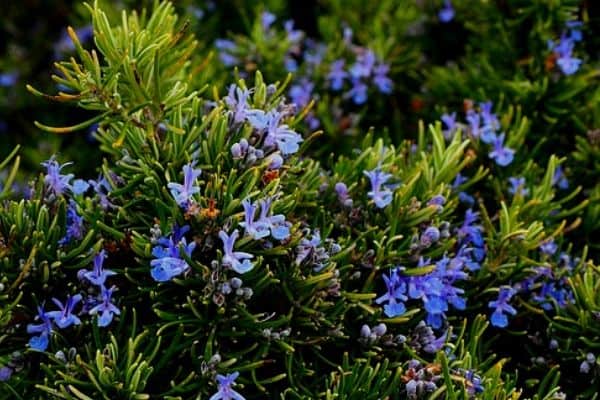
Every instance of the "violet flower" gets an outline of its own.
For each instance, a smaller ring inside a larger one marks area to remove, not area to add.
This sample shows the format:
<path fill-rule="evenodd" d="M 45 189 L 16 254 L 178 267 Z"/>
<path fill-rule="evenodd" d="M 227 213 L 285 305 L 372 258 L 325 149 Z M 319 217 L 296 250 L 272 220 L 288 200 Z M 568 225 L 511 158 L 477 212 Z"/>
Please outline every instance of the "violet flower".
<path fill-rule="evenodd" d="M 508 321 L 507 314 L 514 315 L 517 313 L 516 309 L 509 304 L 510 300 L 516 292 L 512 287 L 508 286 L 500 286 L 499 292 L 497 300 L 488 302 L 488 306 L 493 309 L 495 309 L 490 319 L 493 326 L 503 328 L 508 326 Z"/>
<path fill-rule="evenodd" d="M 493 144 L 493 150 L 489 153 L 489 157 L 493 159 L 498 165 L 504 167 L 508 165 L 513 161 L 515 152 L 514 150 L 504 146 L 504 134 L 499 134 L 496 138 Z"/>
<path fill-rule="evenodd" d="M 73 313 L 75 306 L 81 301 L 82 297 L 79 293 L 73 296 L 69 295 L 66 300 L 64 305 L 58 299 L 54 298 L 51 300 L 59 307 L 60 311 L 51 311 L 46 313 L 47 316 L 53 319 L 55 324 L 62 329 L 66 328 L 72 325 L 80 325 L 81 323 L 80 319 L 75 315 Z"/>
<path fill-rule="evenodd" d="M 94 267 L 92 271 L 84 270 L 80 275 L 94 285 L 103 287 L 107 277 L 112 276 L 117 274 L 113 271 L 104 269 L 103 266 L 104 259 L 106 258 L 106 254 L 105 250 L 101 250 L 94 258 Z"/>
<path fill-rule="evenodd" d="M 38 324 L 27 324 L 27 333 L 31 334 L 36 333 L 40 335 L 30 338 L 29 345 L 31 349 L 38 351 L 44 351 L 47 349 L 49 342 L 49 338 L 52 332 L 53 328 L 51 318 L 48 313 L 44 311 L 43 306 L 37 306 L 38 314 L 35 319 L 41 322 Z"/>
<path fill-rule="evenodd" d="M 193 168 L 195 163 L 189 163 L 183 166 L 184 180 L 183 185 L 178 183 L 170 182 L 167 186 L 178 205 L 183 208 L 187 208 L 189 205 L 193 195 L 200 192 L 200 188 L 194 185 L 202 170 Z"/>
<path fill-rule="evenodd" d="M 370 171 L 363 171 L 364 174 L 369 178 L 371 186 L 371 190 L 367 194 L 374 202 L 378 208 L 384 208 L 392 202 L 393 198 L 393 194 L 391 190 L 385 187 L 382 190 L 382 186 L 393 176 L 390 174 L 384 173 L 378 168 L 375 169 Z"/>
<path fill-rule="evenodd" d="M 222 264 L 231 268 L 239 274 L 243 274 L 253 269 L 254 265 L 250 261 L 254 256 L 248 253 L 236 251 L 233 250 L 235 242 L 240 234 L 235 229 L 230 236 L 225 231 L 221 230 L 219 236 L 223 243 L 223 247 L 224 255 L 222 260 Z"/>
<path fill-rule="evenodd" d="M 61 171 L 64 167 L 73 164 L 69 162 L 61 165 L 56 161 L 56 156 L 54 155 L 48 160 L 40 164 L 45 167 L 46 167 L 47 171 L 44 181 L 49 190 L 56 196 L 62 195 L 66 192 L 71 190 L 70 180 L 75 176 L 72 174 L 62 175 Z"/>
<path fill-rule="evenodd" d="M 236 385 L 235 381 L 239 375 L 238 371 L 224 376 L 219 374 L 218 374 L 216 378 L 218 383 L 218 392 L 211 396 L 209 400 L 245 400 L 245 398 L 239 393 L 234 390 L 232 386 Z"/>
<path fill-rule="evenodd" d="M 88 311 L 90 315 L 95 315 L 100 314 L 98 318 L 98 327 L 106 327 L 112 322 L 114 314 L 120 315 L 120 311 L 112 302 L 112 295 L 116 286 L 114 286 L 108 289 L 103 285 L 101 287 L 101 302 Z"/>

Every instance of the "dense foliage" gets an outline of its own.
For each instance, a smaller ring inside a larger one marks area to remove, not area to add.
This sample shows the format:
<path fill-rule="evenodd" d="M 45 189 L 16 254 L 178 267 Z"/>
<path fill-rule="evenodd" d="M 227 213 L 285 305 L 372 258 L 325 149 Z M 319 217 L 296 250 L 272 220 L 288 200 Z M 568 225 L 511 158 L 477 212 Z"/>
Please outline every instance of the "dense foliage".
<path fill-rule="evenodd" d="M 42 68 L 43 55 L 24 61 L 22 52 L 10 51 L 0 76 L 5 160 L 0 163 L 0 394 L 6 399 L 374 399 L 424 398 L 539 399 L 596 398 L 600 384 L 600 270 L 598 266 L 600 222 L 600 41 L 592 4 L 578 1 L 473 1 L 327 0 L 298 9 L 279 1 L 223 3 L 165 2 L 73 5 L 73 22 L 81 23 L 53 45 L 38 33 L 24 31 L 55 57 L 53 84 L 25 85 L 24 78 Z M 4 46 L 34 53 L 16 36 Z"/>

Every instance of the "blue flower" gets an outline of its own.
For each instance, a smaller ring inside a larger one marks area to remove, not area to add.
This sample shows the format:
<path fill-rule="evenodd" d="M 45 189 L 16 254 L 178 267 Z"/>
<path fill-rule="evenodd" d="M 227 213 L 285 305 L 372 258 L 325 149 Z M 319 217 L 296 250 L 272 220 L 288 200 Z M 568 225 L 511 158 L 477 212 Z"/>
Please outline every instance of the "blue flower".
<path fill-rule="evenodd" d="M 378 305 L 386 301 L 388 303 L 384 305 L 384 311 L 385 315 L 391 318 L 405 314 L 406 308 L 403 302 L 407 300 L 406 291 L 406 284 L 400 277 L 398 273 L 399 268 L 397 267 L 392 269 L 389 276 L 383 273 L 383 277 L 386 287 L 386 293 L 375 300 Z"/>
<path fill-rule="evenodd" d="M 101 302 L 89 310 L 89 314 L 92 315 L 100 314 L 98 318 L 98 327 L 106 327 L 112 322 L 114 314 L 120 315 L 120 311 L 112 302 L 112 295 L 114 291 L 115 287 L 114 286 L 108 289 L 103 285 L 101 287 Z"/>
<path fill-rule="evenodd" d="M 73 182 L 72 187 L 72 191 L 74 195 L 79 195 L 83 194 L 88 190 L 90 186 L 89 183 L 82 179 L 77 179 Z"/>
<path fill-rule="evenodd" d="M 268 147 L 276 147 L 285 155 L 296 153 L 299 149 L 299 143 L 303 141 L 302 137 L 297 133 L 289 128 L 287 124 L 280 124 L 283 114 L 275 110 L 266 111 L 255 109 L 248 113 L 247 119 L 254 128 L 262 132 L 266 131 L 266 136 L 264 140 L 264 145 Z"/>
<path fill-rule="evenodd" d="M 340 59 L 335 61 L 331 64 L 329 74 L 328 72 L 327 78 L 330 82 L 331 89 L 335 91 L 341 90 L 344 84 L 344 80 L 348 77 L 348 73 L 344 70 L 345 62 L 343 59 Z"/>
<path fill-rule="evenodd" d="M 101 250 L 94 258 L 94 267 L 92 271 L 83 270 L 81 276 L 88 280 L 91 283 L 97 286 L 103 286 L 105 282 L 107 277 L 112 276 L 117 274 L 113 271 L 104 269 L 103 266 L 104 259 L 106 258 L 106 254 L 105 250 Z"/>
<path fill-rule="evenodd" d="M 384 186 L 384 188 L 382 191 L 382 187 L 393 175 L 382 172 L 379 168 L 375 169 L 370 171 L 363 171 L 364 174 L 369 178 L 371 186 L 371 190 L 367 194 L 369 198 L 373 200 L 375 204 L 378 208 L 384 208 L 391 203 L 393 199 L 393 195 L 392 191 Z"/>
<path fill-rule="evenodd" d="M 476 374 L 473 370 L 466 370 L 464 373 L 465 380 L 465 384 L 467 392 L 470 396 L 474 396 L 477 394 L 484 392 L 484 387 L 482 384 L 482 380 L 480 376 Z"/>
<path fill-rule="evenodd" d="M 353 203 L 353 201 L 348 192 L 348 189 L 345 183 L 341 182 L 337 182 L 335 185 L 335 190 L 337 194 L 339 200 L 342 205 L 346 207 L 352 207 Z"/>
<path fill-rule="evenodd" d="M 12 72 L 8 72 L 0 74 L 0 87 L 11 87 L 15 85 L 18 80 L 19 76 L 18 72 L 14 71 Z"/>
<path fill-rule="evenodd" d="M 234 84 L 229 86 L 228 95 L 223 98 L 223 100 L 228 107 L 233 113 L 233 119 L 234 123 L 241 123 L 245 121 L 249 107 L 247 101 L 250 95 L 250 91 L 248 89 L 244 89 Z"/>
<path fill-rule="evenodd" d="M 557 59 L 556 62 L 562 72 L 566 75 L 572 75 L 578 70 L 582 62 L 581 59 L 573 57 L 572 54 L 575 44 L 575 40 L 563 33 L 558 43 L 556 44 L 550 40 L 548 43 L 549 47 L 554 53 Z M 581 36 L 580 31 L 575 31 L 575 38 L 580 40 Z"/>
<path fill-rule="evenodd" d="M 75 315 L 73 313 L 75 306 L 81 301 L 82 297 L 79 293 L 78 295 L 71 296 L 69 295 L 64 305 L 58 299 L 54 298 L 51 300 L 59 307 L 60 311 L 51 311 L 46 313 L 47 316 L 53 319 L 55 324 L 62 329 L 66 328 L 72 325 L 80 325 L 81 323 L 80 319 Z"/>
<path fill-rule="evenodd" d="M 467 112 L 466 117 L 469 127 L 469 131 L 471 135 L 475 138 L 479 138 L 481 134 L 481 129 L 480 125 L 481 123 L 481 118 L 479 114 L 470 108 Z"/>
<path fill-rule="evenodd" d="M 219 59 L 226 67 L 230 67 L 235 65 L 239 63 L 239 59 L 235 56 L 230 53 L 237 51 L 237 45 L 233 41 L 226 39 L 217 39 L 215 42 L 215 46 L 219 51 Z"/>
<path fill-rule="evenodd" d="M 195 169 L 193 163 L 189 163 L 183 166 L 184 180 L 184 184 L 174 183 L 175 182 L 168 183 L 167 187 L 169 188 L 172 195 L 179 206 L 186 209 L 189 205 L 193 195 L 200 192 L 200 188 L 194 184 L 201 173 L 201 169 Z"/>
<path fill-rule="evenodd" d="M 441 132 L 444 134 L 445 139 L 450 139 L 454 133 L 457 129 L 456 116 L 456 112 L 454 112 L 450 114 L 444 114 L 440 117 L 442 121 L 446 127 L 447 128 Z"/>
<path fill-rule="evenodd" d="M 89 182 L 98 197 L 100 206 L 105 210 L 116 207 L 108 200 L 108 195 L 111 191 L 111 187 L 109 181 L 101 173 L 97 180 L 89 180 Z"/>
<path fill-rule="evenodd" d="M 444 6 L 443 6 L 438 13 L 438 17 L 441 22 L 445 23 L 449 22 L 453 19 L 455 15 L 455 11 L 450 0 L 445 0 L 444 2 Z"/>
<path fill-rule="evenodd" d="M 71 200 L 67 209 L 66 224 L 66 233 L 64 237 L 59 240 L 58 245 L 63 246 L 69 243 L 73 240 L 80 240 L 84 237 L 85 230 L 83 218 L 82 216 L 78 215 L 76 206 L 75 202 Z"/>
<path fill-rule="evenodd" d="M 438 228 L 433 226 L 430 226 L 423 232 L 420 238 L 421 247 L 422 246 L 426 248 L 430 247 L 433 243 L 437 242 L 440 238 L 440 232 Z"/>
<path fill-rule="evenodd" d="M 389 65 L 384 63 L 379 63 L 381 64 L 376 65 L 373 72 L 373 81 L 381 93 L 388 94 L 392 93 L 393 87 L 393 83 L 391 79 L 387 75 L 390 69 Z"/>
<path fill-rule="evenodd" d="M 238 371 L 225 376 L 218 374 L 216 378 L 218 383 L 218 392 L 211 396 L 209 400 L 245 400 L 245 398 L 239 393 L 234 390 L 232 386 L 236 385 L 235 381 L 239 375 Z"/>
<path fill-rule="evenodd" d="M 306 78 L 302 78 L 299 83 L 291 86 L 289 91 L 289 95 L 293 103 L 302 108 L 306 106 L 310 103 L 313 89 L 315 84 Z"/>
<path fill-rule="evenodd" d="M 288 41 L 293 45 L 298 44 L 302 39 L 305 33 L 301 30 L 295 30 L 294 27 L 294 21 L 292 20 L 288 20 L 284 22 L 284 28 L 286 32 L 287 38 Z"/>
<path fill-rule="evenodd" d="M 261 15 L 261 25 L 263 29 L 263 30 L 267 31 L 270 27 L 275 21 L 276 20 L 276 16 L 268 11 L 264 11 Z"/>
<path fill-rule="evenodd" d="M 283 240 L 289 238 L 289 223 L 285 222 L 285 217 L 281 214 L 273 216 L 269 215 L 272 202 L 272 198 L 268 197 L 258 201 L 259 205 L 253 204 L 246 198 L 242 203 L 244 210 L 244 222 L 239 224 L 245 228 L 245 233 L 257 241 L 270 235 L 279 240 Z M 258 220 L 254 222 L 255 214 L 260 205 L 261 212 Z"/>
<path fill-rule="evenodd" d="M 191 254 L 197 244 L 194 242 L 188 243 L 183 235 L 190 228 L 186 226 L 179 228 L 175 225 L 172 235 L 168 238 L 161 238 L 158 243 L 158 246 L 154 247 L 152 253 L 156 259 L 151 261 L 151 275 L 154 280 L 160 282 L 164 282 L 170 280 L 174 277 L 186 272 L 190 267 L 181 254 L 180 247 L 183 247 L 183 250 L 187 257 L 191 257 Z"/>
<path fill-rule="evenodd" d="M 73 174 L 61 175 L 61 169 L 73 163 L 66 163 L 61 166 L 56 160 L 55 154 L 50 159 L 46 161 L 41 163 L 42 166 L 46 167 L 47 171 L 44 181 L 49 190 L 55 195 L 58 196 L 63 194 L 67 191 L 71 191 L 71 186 L 70 181 L 74 176 Z"/>
<path fill-rule="evenodd" d="M 561 166 L 560 165 L 555 168 L 555 170 L 552 179 L 552 184 L 553 186 L 557 186 L 561 189 L 568 189 L 569 185 L 569 183 L 563 171 Z"/>
<path fill-rule="evenodd" d="M 7 366 L 2 366 L 4 367 L 0 368 L 0 382 L 5 382 L 9 380 L 14 372 L 13 369 Z"/>
<path fill-rule="evenodd" d="M 541 245 L 539 247 L 542 253 L 546 254 L 547 255 L 552 255 L 557 252 L 558 247 L 552 238 Z"/>
<path fill-rule="evenodd" d="M 366 84 L 361 80 L 357 78 L 352 78 L 352 88 L 345 94 L 345 98 L 352 98 L 353 102 L 358 105 L 364 104 L 367 99 L 367 92 L 368 88 Z"/>
<path fill-rule="evenodd" d="M 521 177 L 511 177 L 508 179 L 511 186 L 508 190 L 510 194 L 515 195 L 527 196 L 529 194 L 529 190 L 525 187 L 525 182 L 526 184 L 525 178 Z"/>
<path fill-rule="evenodd" d="M 489 157 L 493 159 L 498 165 L 504 167 L 508 165 L 513 161 L 515 152 L 514 150 L 504 146 L 504 134 L 499 134 L 496 138 L 493 144 L 493 150 L 489 153 Z"/>
<path fill-rule="evenodd" d="M 41 322 L 38 324 L 27 324 L 27 333 L 31 334 L 36 333 L 40 335 L 35 336 L 30 339 L 29 344 L 30 348 L 37 351 L 44 351 L 48 348 L 49 338 L 52 332 L 53 327 L 50 315 L 44 311 L 43 306 L 38 306 L 38 314 L 35 319 Z"/>
<path fill-rule="evenodd" d="M 350 73 L 353 78 L 365 78 L 370 76 L 376 61 L 375 55 L 373 51 L 369 49 L 363 50 L 359 54 L 356 61 L 350 69 Z"/>
<path fill-rule="evenodd" d="M 488 306 L 494 310 L 490 319 L 493 326 L 503 328 L 508 326 L 508 321 L 507 314 L 516 315 L 517 310 L 508 303 L 513 296 L 516 292 L 512 287 L 508 286 L 502 286 L 499 288 L 499 292 L 497 300 L 488 302 Z"/>
<path fill-rule="evenodd" d="M 222 260 L 222 264 L 231 268 L 239 274 L 243 274 L 251 270 L 254 266 L 250 260 L 255 256 L 245 252 L 237 252 L 233 250 L 235 242 L 240 234 L 235 229 L 230 236 L 224 231 L 220 230 L 219 236 L 223 243 L 223 247 L 224 255 Z"/>

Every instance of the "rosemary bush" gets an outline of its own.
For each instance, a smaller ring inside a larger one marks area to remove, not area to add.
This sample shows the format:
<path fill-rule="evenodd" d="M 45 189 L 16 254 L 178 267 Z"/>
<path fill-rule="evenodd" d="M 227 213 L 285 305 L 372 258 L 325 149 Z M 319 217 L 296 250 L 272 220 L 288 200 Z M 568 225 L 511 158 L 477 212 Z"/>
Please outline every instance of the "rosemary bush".
<path fill-rule="evenodd" d="M 137 11 L 116 12 L 117 6 L 95 2 L 84 6 L 92 21 L 88 30 L 67 29 L 73 55 L 55 64 L 57 94 L 26 85 L 30 96 L 76 108 L 67 126 L 51 126 L 51 112 L 34 118 L 38 130 L 60 137 L 94 136 L 92 141 L 61 141 L 65 154 L 48 155 L 35 172 L 19 172 L 22 158 L 43 160 L 42 154 L 14 146 L 0 164 L 3 176 L 0 194 L 0 394 L 6 399 L 382 399 L 419 398 L 539 399 L 596 398 L 600 384 L 600 271 L 596 265 L 600 225 L 598 44 L 590 6 L 576 1 L 521 2 L 442 2 L 329 0 L 316 5 L 315 25 L 298 28 L 284 17 L 295 11 L 274 0 L 259 7 L 240 1 L 241 24 L 219 25 L 231 11 L 224 5 L 157 2 Z M 5 73 L 0 82 L 15 85 Z M 75 152 L 76 164 L 64 156 Z"/>

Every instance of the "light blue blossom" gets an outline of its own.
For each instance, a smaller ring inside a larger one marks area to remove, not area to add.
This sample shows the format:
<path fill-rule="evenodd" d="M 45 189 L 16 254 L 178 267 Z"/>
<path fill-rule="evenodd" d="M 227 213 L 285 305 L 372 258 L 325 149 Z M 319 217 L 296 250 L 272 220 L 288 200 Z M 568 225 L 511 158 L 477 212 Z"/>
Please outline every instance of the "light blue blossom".
<path fill-rule="evenodd" d="M 48 160 L 40 164 L 46 168 L 47 172 L 44 178 L 44 181 L 47 187 L 54 195 L 59 196 L 71 190 L 70 180 L 75 176 L 72 174 L 62 175 L 61 171 L 64 167 L 73 164 L 71 163 L 67 163 L 60 165 L 56 160 L 56 156 L 54 155 Z"/>
<path fill-rule="evenodd" d="M 299 143 L 303 141 L 302 137 L 297 133 L 289 128 L 287 124 L 281 124 L 281 119 L 283 118 L 283 114 L 275 110 L 266 111 L 255 109 L 249 112 L 247 118 L 251 125 L 256 129 L 262 132 L 267 132 L 263 143 L 267 147 L 277 147 L 283 155 L 287 155 L 295 153 L 299 150 Z"/>
<path fill-rule="evenodd" d="M 82 297 L 80 294 L 77 294 L 73 296 L 68 296 L 64 304 L 57 299 L 53 297 L 52 301 L 59 307 L 60 311 L 51 311 L 46 313 L 47 316 L 53 319 L 55 324 L 62 329 L 66 328 L 72 325 L 80 325 L 81 323 L 80 319 L 75 315 L 73 313 L 75 306 L 81 301 Z"/>
<path fill-rule="evenodd" d="M 229 86 L 228 95 L 223 98 L 223 100 L 227 106 L 231 111 L 233 115 L 233 119 L 234 123 L 238 124 L 244 122 L 247 116 L 247 112 L 249 111 L 248 99 L 250 95 L 250 90 L 242 88 L 234 84 Z"/>
<path fill-rule="evenodd" d="M 37 306 L 38 314 L 35 319 L 41 322 L 38 324 L 27 324 L 27 333 L 32 334 L 39 334 L 38 336 L 34 336 L 30 338 L 29 345 L 31 349 L 38 351 L 44 351 L 47 349 L 49 342 L 49 338 L 52 332 L 53 328 L 51 317 L 44 311 L 43 306 Z"/>
<path fill-rule="evenodd" d="M 499 292 L 497 300 L 488 302 L 488 306 L 494 310 L 490 319 L 493 326 L 503 328 L 508 326 L 508 319 L 507 314 L 512 315 L 516 315 L 517 312 L 516 309 L 509 304 L 510 300 L 516 292 L 512 287 L 508 286 L 500 286 Z"/>
<path fill-rule="evenodd" d="M 220 230 L 219 236 L 223 243 L 223 249 L 224 253 L 222 261 L 222 265 L 229 267 L 238 273 L 243 274 L 251 270 L 254 266 L 250 260 L 255 256 L 245 252 L 234 251 L 233 249 L 236 241 L 239 235 L 238 231 L 234 230 L 230 236 L 224 231 Z"/>
<path fill-rule="evenodd" d="M 103 285 L 101 287 L 101 302 L 89 310 L 89 315 L 95 315 L 99 314 L 97 323 L 99 327 L 105 327 L 109 325 L 112 321 L 115 314 L 120 316 L 120 311 L 112 302 L 112 295 L 114 291 L 115 287 L 114 286 L 108 289 Z"/>
<path fill-rule="evenodd" d="M 504 146 L 504 134 L 499 134 L 493 144 L 493 150 L 489 153 L 489 157 L 493 159 L 498 165 L 504 167 L 508 165 L 513 162 L 515 150 L 514 150 Z"/>
<path fill-rule="evenodd" d="M 182 256 L 180 249 L 181 247 L 187 257 L 191 257 L 192 252 L 196 245 L 195 241 L 188 244 L 183 234 L 190 228 L 186 226 L 179 228 L 175 225 L 172 235 L 168 238 L 162 238 L 158 240 L 158 245 L 154 247 L 152 253 L 155 259 L 151 261 L 151 275 L 154 280 L 160 282 L 165 282 L 185 272 L 190 268 L 188 264 Z"/>
<path fill-rule="evenodd" d="M 369 178 L 371 186 L 371 190 L 367 194 L 374 202 L 378 208 L 384 208 L 391 203 L 393 199 L 393 195 L 392 191 L 388 188 L 384 186 L 382 187 L 393 175 L 385 173 L 378 168 L 370 171 L 363 171 L 364 174 Z"/>
<path fill-rule="evenodd" d="M 183 166 L 184 180 L 183 185 L 178 183 L 170 182 L 167 186 L 178 205 L 183 208 L 187 208 L 192 200 L 192 196 L 200 192 L 200 187 L 194 185 L 201 173 L 201 169 L 195 169 L 193 163 L 189 163 Z"/>
<path fill-rule="evenodd" d="M 239 393 L 234 390 L 232 386 L 236 385 L 235 381 L 239 375 L 238 371 L 225 376 L 218 374 L 216 378 L 218 383 L 218 392 L 211 396 L 209 400 L 245 400 L 245 398 Z"/>
<path fill-rule="evenodd" d="M 445 0 L 444 2 L 444 6 L 440 10 L 438 13 L 438 17 L 441 22 L 446 23 L 450 22 L 454 17 L 455 15 L 455 11 L 452 5 L 451 0 Z"/>
<path fill-rule="evenodd" d="M 340 59 L 335 61 L 331 64 L 329 72 L 327 78 L 330 82 L 331 89 L 335 91 L 341 90 L 344 84 L 344 80 L 348 77 L 348 73 L 344 70 L 345 62 L 343 59 Z"/>
<path fill-rule="evenodd" d="M 107 278 L 107 277 L 117 275 L 114 271 L 104 269 L 103 267 L 104 259 L 106 258 L 106 254 L 105 250 L 101 250 L 94 258 L 94 266 L 92 271 L 83 270 L 80 275 L 94 285 L 99 286 L 103 286 Z"/>

